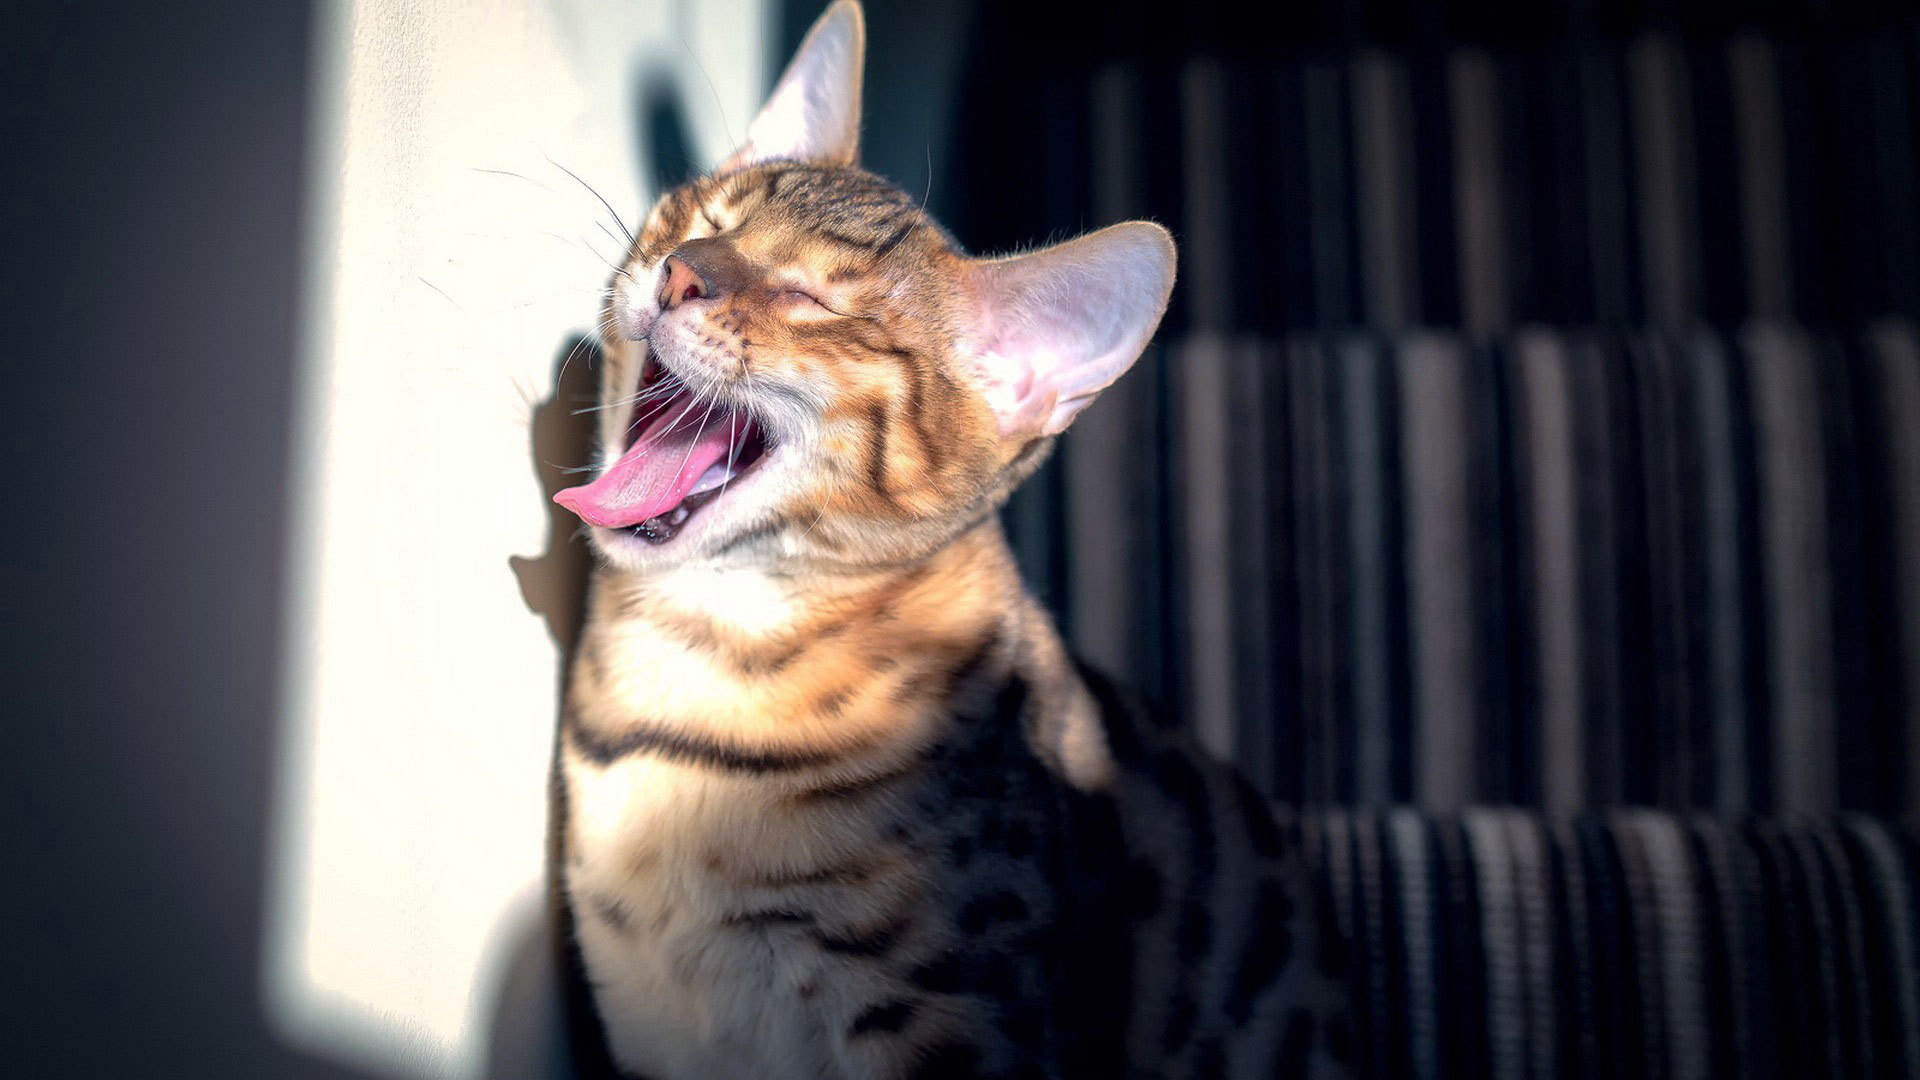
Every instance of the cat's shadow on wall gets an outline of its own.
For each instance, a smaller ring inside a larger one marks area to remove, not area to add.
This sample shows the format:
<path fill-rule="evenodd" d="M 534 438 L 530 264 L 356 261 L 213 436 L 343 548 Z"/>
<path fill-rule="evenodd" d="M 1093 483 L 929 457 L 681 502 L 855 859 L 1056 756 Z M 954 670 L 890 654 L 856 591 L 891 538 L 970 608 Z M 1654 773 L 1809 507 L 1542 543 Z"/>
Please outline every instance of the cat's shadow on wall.
<path fill-rule="evenodd" d="M 588 411 L 596 399 L 601 355 L 597 342 L 576 334 L 564 343 L 555 362 L 554 380 L 548 396 L 534 408 L 529 426 L 531 459 L 548 524 L 545 552 L 537 557 L 511 556 L 508 561 L 529 611 L 541 617 L 563 663 L 570 657 L 581 625 L 586 584 L 591 558 L 580 532 L 579 519 L 551 501 L 554 493 L 581 481 L 571 470 L 592 460 L 595 413 Z"/>
<path fill-rule="evenodd" d="M 581 411 L 595 404 L 601 354 L 597 341 L 577 334 L 562 342 L 550 395 L 535 409 L 530 427 L 532 463 L 540 484 L 549 525 L 546 553 L 537 558 L 512 557 L 509 561 L 529 610 L 541 615 L 562 658 L 569 658 L 580 626 L 590 556 L 578 536 L 579 520 L 551 502 L 552 495 L 580 479 L 565 470 L 587 464 L 593 451 L 594 413 Z M 643 138 L 642 172 L 657 193 L 677 187 L 697 172 L 696 153 L 684 105 L 673 82 L 659 74 L 638 79 L 634 114 Z"/>
<path fill-rule="evenodd" d="M 608 1057 L 603 1031 L 589 995 L 560 886 L 561 808 L 557 725 L 550 774 L 544 903 L 535 918 L 520 917 L 509 929 L 509 958 L 494 999 L 487 1049 L 487 1080 L 525 1080 L 530 1077 L 612 1080 L 619 1075 Z M 601 352 L 595 339 L 575 334 L 564 340 L 555 361 L 552 387 L 531 415 L 529 448 L 548 524 L 545 553 L 535 558 L 512 556 L 508 561 L 528 609 L 543 619 L 561 665 L 562 700 L 556 702 L 556 720 L 564 704 L 565 676 L 582 623 L 591 559 L 578 519 L 551 501 L 554 493 L 581 480 L 571 471 L 592 461 Z M 697 170 L 695 145 L 682 97 L 671 79 L 658 72 L 636 79 L 634 113 L 642 155 L 640 172 L 658 193 L 680 185 Z"/>
<path fill-rule="evenodd" d="M 488 1036 L 486 1076 L 491 1080 L 524 1080 L 531 1077 L 613 1078 L 616 1074 L 606 1056 L 598 1020 L 587 997 L 571 935 L 571 923 L 558 885 L 561 852 L 557 722 L 550 776 L 543 901 L 537 912 L 517 914 L 506 931 L 508 959 L 495 993 Z M 529 450 L 547 523 L 545 552 L 536 557 L 513 556 L 508 561 L 528 610 L 543 619 L 559 662 L 563 697 L 566 671 L 581 627 L 591 560 L 578 519 L 551 501 L 554 493 L 580 480 L 571 470 L 592 460 L 596 413 L 589 410 L 596 399 L 601 353 L 593 339 L 573 335 L 564 342 L 555 361 L 551 391 L 533 410 L 529 427 Z M 556 720 L 564 701 L 556 701 Z"/>

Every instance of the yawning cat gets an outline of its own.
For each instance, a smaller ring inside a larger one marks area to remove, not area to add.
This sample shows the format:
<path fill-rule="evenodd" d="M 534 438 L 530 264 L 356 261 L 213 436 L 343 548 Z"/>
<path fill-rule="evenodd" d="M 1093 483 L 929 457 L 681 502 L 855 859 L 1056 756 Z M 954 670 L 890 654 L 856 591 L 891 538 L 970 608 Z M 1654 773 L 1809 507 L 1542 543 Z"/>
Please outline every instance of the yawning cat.
<path fill-rule="evenodd" d="M 564 881 L 584 965 L 615 1062 L 646 1078 L 1259 1077 L 1331 1074 L 1346 1055 L 1345 992 L 1296 851 L 1252 789 L 1131 709 L 1103 680 L 1071 662 L 1050 619 L 1021 585 L 995 512 L 1083 407 L 1134 363 L 1160 320 L 1174 279 L 1174 246 L 1163 228 L 1135 221 L 1023 256 L 971 258 L 903 192 L 856 166 L 863 32 L 859 6 L 840 0 L 816 23 L 739 149 L 716 170 L 660 197 L 618 274 L 607 314 L 598 478 L 555 497 L 589 524 L 600 560 L 569 685 L 561 748 Z"/>

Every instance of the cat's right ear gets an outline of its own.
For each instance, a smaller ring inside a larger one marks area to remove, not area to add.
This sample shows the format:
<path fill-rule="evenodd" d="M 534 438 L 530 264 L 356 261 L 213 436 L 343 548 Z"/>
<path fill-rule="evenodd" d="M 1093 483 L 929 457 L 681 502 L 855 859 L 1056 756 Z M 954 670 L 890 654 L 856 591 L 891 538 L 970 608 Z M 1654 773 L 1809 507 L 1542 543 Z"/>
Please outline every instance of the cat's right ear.
<path fill-rule="evenodd" d="M 1016 442 L 1062 433 L 1076 415 L 1138 359 L 1165 312 L 1175 275 L 1176 251 L 1170 234 L 1157 224 L 1136 221 L 1113 226 L 1052 247 L 1016 256 L 977 262 L 968 271 L 967 288 L 976 312 L 973 325 L 961 336 L 960 351 L 998 420 L 1002 438 Z"/>
<path fill-rule="evenodd" d="M 858 155 L 865 36 L 864 17 L 858 0 L 837 0 L 814 24 L 792 58 L 768 100 L 749 127 L 745 142 L 716 169 L 719 174 L 770 160 L 804 161 L 835 165 L 853 165 Z"/>

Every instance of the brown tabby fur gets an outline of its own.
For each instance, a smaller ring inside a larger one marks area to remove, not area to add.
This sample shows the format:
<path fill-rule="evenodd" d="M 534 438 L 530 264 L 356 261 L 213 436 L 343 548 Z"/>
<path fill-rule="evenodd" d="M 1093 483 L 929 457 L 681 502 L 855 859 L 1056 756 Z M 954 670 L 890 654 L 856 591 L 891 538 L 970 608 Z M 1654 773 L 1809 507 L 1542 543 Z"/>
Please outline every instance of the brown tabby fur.
<path fill-rule="evenodd" d="M 768 433 L 769 456 L 663 546 L 605 527 L 591 530 L 602 557 L 569 683 L 561 749 L 565 875 L 581 951 L 616 1062 L 655 1077 L 1113 1075 L 1127 1057 L 1138 1075 L 1184 1075 L 1244 1032 L 1278 1031 L 1294 1003 L 1257 996 L 1232 1030 L 1186 1016 L 1195 1046 L 1161 1043 L 1181 1008 L 1127 995 L 1129 930 L 1099 903 L 1127 860 L 1178 862 L 1185 844 L 1164 776 L 1206 772 L 1098 706 L 1046 615 L 1025 591 L 993 513 L 1050 450 L 1052 396 L 1011 419 L 984 393 L 981 268 L 905 194 L 851 164 L 851 145 L 805 159 L 737 163 L 661 196 L 622 267 L 607 321 L 601 441 L 618 456 L 649 353 L 706 395 L 749 408 Z M 1261 821 L 1220 820 L 1219 835 L 1253 835 L 1260 851 L 1219 876 L 1237 896 L 1293 870 Z M 709 295 L 662 318 L 663 262 L 672 254 L 699 265 Z M 1252 804 L 1212 778 L 1200 792 L 1204 814 Z M 1312 934 L 1306 903 L 1273 912 L 1282 933 Z M 970 855 L 988 833 L 1025 838 L 989 861 Z M 858 10 L 843 2 L 821 21 L 850 18 L 857 38 Z"/>
<path fill-rule="evenodd" d="M 946 364 L 973 313 L 959 284 L 966 262 L 944 230 L 899 189 L 857 168 L 781 162 L 700 180 L 665 194 L 640 232 L 631 266 L 650 268 L 689 243 L 725 267 L 739 286 L 727 292 L 698 332 L 698 344 L 719 378 L 802 382 L 831 389 L 820 415 L 822 474 L 748 530 L 748 542 L 797 524 L 806 561 L 862 567 L 903 563 L 920 557 L 985 517 L 1043 460 L 1052 440 L 1010 444 L 1000 438 L 990 409 Z M 615 342 L 603 384 L 606 401 L 628 396 L 635 383 L 639 353 L 630 342 Z M 803 283 L 829 312 L 814 311 L 781 296 L 792 283 Z M 624 429 L 630 411 L 612 409 L 602 419 L 607 439 Z"/>

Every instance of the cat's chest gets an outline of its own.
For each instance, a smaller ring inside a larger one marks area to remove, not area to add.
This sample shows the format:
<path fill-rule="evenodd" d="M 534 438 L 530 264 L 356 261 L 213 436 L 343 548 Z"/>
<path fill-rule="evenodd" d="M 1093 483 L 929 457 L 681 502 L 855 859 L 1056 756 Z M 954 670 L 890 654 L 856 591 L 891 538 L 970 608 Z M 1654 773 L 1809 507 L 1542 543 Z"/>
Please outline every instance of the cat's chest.
<path fill-rule="evenodd" d="M 916 905 L 929 873 L 913 850 L 888 836 L 881 818 L 847 807 L 827 816 L 789 807 L 762 781 L 704 773 L 650 757 L 634 757 L 603 767 L 576 760 L 569 769 L 567 883 L 582 953 L 616 1062 L 651 1077 L 754 1075 L 763 1077 L 834 1075 L 843 1014 L 873 996 L 881 972 L 821 947 L 821 940 L 849 926 L 880 927 Z"/>

